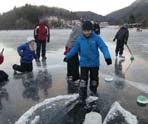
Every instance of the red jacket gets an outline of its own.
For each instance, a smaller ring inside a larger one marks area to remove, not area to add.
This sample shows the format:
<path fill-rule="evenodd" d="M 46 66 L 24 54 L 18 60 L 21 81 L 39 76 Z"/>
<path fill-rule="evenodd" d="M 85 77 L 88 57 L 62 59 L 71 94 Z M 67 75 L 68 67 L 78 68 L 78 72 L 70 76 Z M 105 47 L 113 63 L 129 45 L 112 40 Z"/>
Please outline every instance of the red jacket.
<path fill-rule="evenodd" d="M 39 24 L 35 26 L 34 30 L 34 34 L 35 40 L 44 41 L 45 41 L 49 42 L 50 40 L 50 33 L 49 28 L 46 24 L 42 23 L 39 23 Z"/>

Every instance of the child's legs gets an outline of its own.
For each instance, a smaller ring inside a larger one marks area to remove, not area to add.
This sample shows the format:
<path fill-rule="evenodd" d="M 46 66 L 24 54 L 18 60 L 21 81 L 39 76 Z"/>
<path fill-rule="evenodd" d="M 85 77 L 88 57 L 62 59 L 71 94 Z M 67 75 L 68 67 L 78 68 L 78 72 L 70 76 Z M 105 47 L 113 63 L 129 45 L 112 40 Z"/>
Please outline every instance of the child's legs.
<path fill-rule="evenodd" d="M 38 58 L 40 58 L 40 54 L 41 46 L 41 41 L 38 40 L 37 42 L 37 46 L 36 53 Z"/>
<path fill-rule="evenodd" d="M 120 41 L 117 41 L 116 45 L 116 49 L 115 52 L 117 56 L 120 48 Z"/>
<path fill-rule="evenodd" d="M 122 55 L 123 54 L 124 46 L 124 42 L 123 40 L 120 44 L 119 55 Z"/>
<path fill-rule="evenodd" d="M 99 71 L 99 67 L 93 67 L 91 68 L 90 69 L 90 90 L 95 93 L 97 92 L 97 88 L 99 84 L 99 80 L 98 75 Z"/>
<path fill-rule="evenodd" d="M 24 63 L 21 63 L 21 65 L 14 64 L 13 67 L 14 70 L 17 71 L 21 72 L 25 72 L 26 69 Z"/>
<path fill-rule="evenodd" d="M 72 76 L 72 80 L 74 81 L 79 79 L 79 61 L 78 54 L 77 54 L 73 56 L 68 60 L 67 65 L 67 76 Z"/>
<path fill-rule="evenodd" d="M 32 72 L 33 68 L 33 64 L 32 63 L 29 63 L 25 64 L 26 68 L 26 72 Z"/>
<path fill-rule="evenodd" d="M 46 57 L 46 41 L 41 41 L 42 43 L 41 42 L 42 46 L 42 57 Z"/>
<path fill-rule="evenodd" d="M 85 67 L 81 67 L 81 77 L 79 90 L 79 94 L 81 99 L 84 100 L 86 99 L 87 95 L 87 88 L 88 76 L 89 68 Z"/>

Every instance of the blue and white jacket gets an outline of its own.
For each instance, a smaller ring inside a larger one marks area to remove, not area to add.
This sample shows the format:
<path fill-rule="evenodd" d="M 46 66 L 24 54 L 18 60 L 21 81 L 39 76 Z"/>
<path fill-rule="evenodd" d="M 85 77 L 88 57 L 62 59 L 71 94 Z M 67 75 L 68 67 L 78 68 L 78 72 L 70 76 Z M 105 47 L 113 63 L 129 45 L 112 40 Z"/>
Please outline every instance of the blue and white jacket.
<path fill-rule="evenodd" d="M 18 53 L 21 57 L 21 60 L 19 60 L 23 63 L 32 63 L 33 59 L 36 59 L 37 57 L 35 53 L 35 51 L 31 51 L 29 47 L 29 43 L 26 43 L 22 45 L 17 48 Z"/>
<path fill-rule="evenodd" d="M 68 59 L 74 55 L 79 52 L 80 54 L 80 66 L 83 67 L 99 67 L 100 63 L 100 55 L 98 49 L 99 48 L 103 54 L 105 59 L 111 59 L 111 57 L 107 46 L 101 38 L 101 37 L 97 35 L 93 32 L 92 32 L 89 38 L 87 38 L 82 34 L 78 37 L 73 47 L 70 51 L 66 56 L 67 60 Z"/>

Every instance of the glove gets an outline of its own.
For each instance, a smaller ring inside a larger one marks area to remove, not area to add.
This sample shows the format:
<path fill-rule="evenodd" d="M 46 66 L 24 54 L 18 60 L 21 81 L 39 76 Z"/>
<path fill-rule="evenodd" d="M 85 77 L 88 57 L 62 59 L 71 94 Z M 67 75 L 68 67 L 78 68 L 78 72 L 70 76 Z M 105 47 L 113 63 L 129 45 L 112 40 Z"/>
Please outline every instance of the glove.
<path fill-rule="evenodd" d="M 124 42 L 125 45 L 127 45 L 127 42 Z"/>
<path fill-rule="evenodd" d="M 64 50 L 64 55 L 66 55 L 70 50 L 70 48 L 66 48 L 65 52 Z"/>
<path fill-rule="evenodd" d="M 114 37 L 113 41 L 114 43 L 116 39 Z"/>
<path fill-rule="evenodd" d="M 107 64 L 108 65 L 112 64 L 112 60 L 110 59 L 105 59 L 105 60 Z"/>
<path fill-rule="evenodd" d="M 66 62 L 68 62 L 68 59 L 65 57 L 63 61 Z"/>
<path fill-rule="evenodd" d="M 47 41 L 49 44 L 50 41 L 48 37 Z"/>

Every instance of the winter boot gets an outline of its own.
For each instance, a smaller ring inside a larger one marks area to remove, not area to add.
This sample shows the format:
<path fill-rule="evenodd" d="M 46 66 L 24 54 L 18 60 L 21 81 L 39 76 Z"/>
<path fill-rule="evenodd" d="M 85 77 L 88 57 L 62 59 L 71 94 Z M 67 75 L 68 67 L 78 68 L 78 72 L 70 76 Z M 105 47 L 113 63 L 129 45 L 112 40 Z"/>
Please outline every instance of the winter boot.
<path fill-rule="evenodd" d="M 79 90 L 80 102 L 85 102 L 85 101 L 87 97 L 87 82 L 83 80 L 80 81 Z"/>
<path fill-rule="evenodd" d="M 91 82 L 90 80 L 90 85 L 91 95 L 96 96 L 97 96 L 97 93 L 98 81 L 92 80 Z"/>
<path fill-rule="evenodd" d="M 125 57 L 126 56 L 119 55 L 119 57 L 124 59 Z"/>

